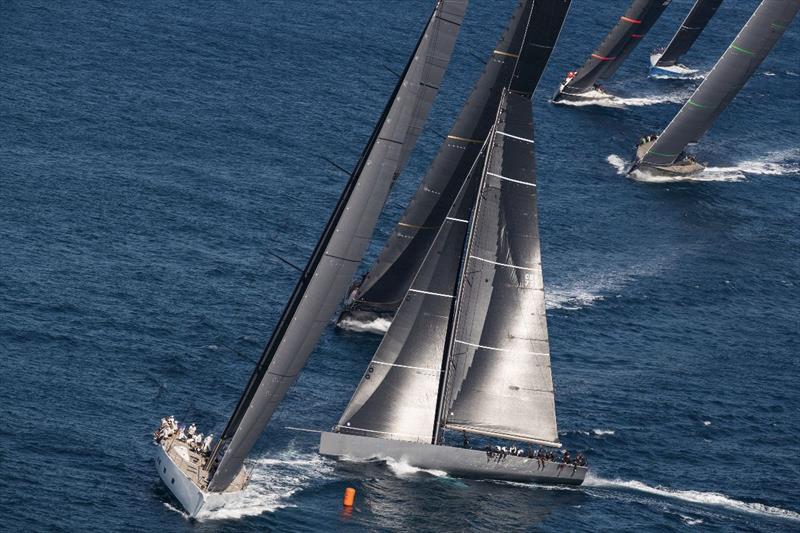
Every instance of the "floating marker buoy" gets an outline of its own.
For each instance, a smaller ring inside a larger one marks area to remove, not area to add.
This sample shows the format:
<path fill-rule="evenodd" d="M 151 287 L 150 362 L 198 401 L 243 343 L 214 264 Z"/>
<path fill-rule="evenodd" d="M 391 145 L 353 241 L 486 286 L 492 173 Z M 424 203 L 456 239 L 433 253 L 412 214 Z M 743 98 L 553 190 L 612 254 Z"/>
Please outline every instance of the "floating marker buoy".
<path fill-rule="evenodd" d="M 346 507 L 352 507 L 354 504 L 356 491 L 353 487 L 349 487 L 345 489 L 343 501 L 343 505 Z"/>

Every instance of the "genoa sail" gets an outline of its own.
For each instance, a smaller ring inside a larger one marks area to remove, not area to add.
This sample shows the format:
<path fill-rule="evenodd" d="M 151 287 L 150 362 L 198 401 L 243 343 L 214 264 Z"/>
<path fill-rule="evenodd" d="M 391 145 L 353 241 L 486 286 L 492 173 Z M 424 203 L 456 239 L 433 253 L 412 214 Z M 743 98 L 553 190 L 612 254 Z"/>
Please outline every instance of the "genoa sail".
<path fill-rule="evenodd" d="M 651 12 L 659 14 L 670 0 L 634 0 L 615 26 L 606 36 L 595 51 L 590 56 L 585 63 L 560 91 L 566 94 L 579 94 L 592 90 L 601 79 L 607 79 L 616 71 L 644 34 L 642 27 L 645 22 L 649 22 L 647 15 Z M 651 25 L 656 21 L 653 18 Z"/>
<path fill-rule="evenodd" d="M 347 290 L 371 237 L 379 215 L 391 187 L 415 144 L 448 64 L 467 5 L 467 0 L 439 0 L 372 135 L 331 216 L 236 407 L 208 462 L 212 467 L 209 491 L 224 491 L 241 469 L 243 462 L 307 360 L 327 324 Z"/>
<path fill-rule="evenodd" d="M 462 264 L 445 369 L 441 418 L 446 428 L 555 446 L 559 446 L 558 439 L 547 327 L 539 239 L 531 101 L 508 92 L 501 103 L 488 145 L 484 170 L 470 224 L 470 230 Z"/>
<path fill-rule="evenodd" d="M 745 84 L 780 38 L 800 8 L 800 0 L 763 0 L 729 47 L 703 81 L 662 133 L 643 155 L 639 163 L 652 166 L 668 166 L 680 159 L 687 145 L 698 141 L 713 124 L 719 115 Z"/>
<path fill-rule="evenodd" d="M 512 86 L 510 91 L 529 96 L 535 88 L 556 42 L 571 0 L 521 0 L 518 6 L 464 106 L 409 205 L 384 246 L 377 260 L 352 293 L 351 311 L 361 310 L 380 313 L 394 313 L 401 302 L 469 171 L 492 124 L 503 87 Z"/>
<path fill-rule="evenodd" d="M 440 229 L 381 343 L 336 428 L 337 432 L 396 440 L 433 443 L 438 397 L 440 386 L 446 338 L 471 208 L 475 198 L 484 158 L 479 156 Z"/>
<path fill-rule="evenodd" d="M 689 50 L 716 12 L 723 0 L 697 0 L 678 30 L 662 53 L 659 59 L 656 63 L 656 66 L 663 67 L 673 66 L 677 64 L 681 56 Z"/>

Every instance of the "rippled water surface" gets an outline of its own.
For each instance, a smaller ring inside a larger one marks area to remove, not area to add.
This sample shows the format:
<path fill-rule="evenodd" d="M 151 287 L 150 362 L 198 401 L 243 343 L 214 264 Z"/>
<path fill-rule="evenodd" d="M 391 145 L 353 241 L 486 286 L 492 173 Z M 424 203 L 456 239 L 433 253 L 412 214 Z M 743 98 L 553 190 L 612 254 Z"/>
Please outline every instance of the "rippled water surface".
<path fill-rule="evenodd" d="M 9 1 L 0 5 L 0 372 L 0 530 L 410 530 L 565 530 L 642 529 L 787 530 L 800 528 L 798 391 L 800 156 L 800 28 L 797 21 L 694 152 L 710 167 L 691 182 L 620 173 L 638 137 L 663 128 L 698 81 L 646 80 L 648 50 L 668 40 L 692 2 L 677 0 L 608 86 L 623 99 L 624 107 L 566 107 L 548 103 L 562 74 L 579 65 L 628 2 L 577 0 L 534 100 L 545 278 L 561 439 L 570 450 L 587 450 L 593 469 L 585 487 L 574 489 L 458 479 L 400 464 L 340 464 L 317 456 L 315 435 L 287 430 L 286 425 L 325 430 L 337 420 L 378 342 L 377 334 L 328 329 L 302 375 L 255 450 L 253 484 L 236 504 L 195 521 L 187 520 L 157 480 L 149 435 L 160 416 L 171 414 L 219 434 L 296 279 L 296 272 L 268 256 L 267 250 L 303 264 L 347 177 L 320 158 L 352 168 L 396 80 L 391 70 L 401 70 L 433 1 L 242 2 Z M 382 242 L 410 196 L 469 89 L 516 2 L 473 0 L 431 123 L 389 202 L 375 237 Z M 732 39 L 758 2 L 724 2 L 719 13 L 685 60 L 705 73 Z M 340 496 L 347 485 L 358 488 L 356 509 L 343 515 Z"/>

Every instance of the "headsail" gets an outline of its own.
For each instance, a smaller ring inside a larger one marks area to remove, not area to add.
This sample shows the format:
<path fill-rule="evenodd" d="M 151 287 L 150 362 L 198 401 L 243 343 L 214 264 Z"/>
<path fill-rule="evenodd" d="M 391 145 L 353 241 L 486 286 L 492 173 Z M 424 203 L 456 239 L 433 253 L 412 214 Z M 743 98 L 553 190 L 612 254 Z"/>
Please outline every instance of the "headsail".
<path fill-rule="evenodd" d="M 355 291 L 353 308 L 392 313 L 396 310 L 412 281 L 467 174 L 491 126 L 500 97 L 502 87 L 510 85 L 513 92 L 531 95 L 545 67 L 557 39 L 571 0 L 521 0 L 477 83 L 400 221 L 396 226 L 375 263 Z"/>
<path fill-rule="evenodd" d="M 718 116 L 749 79 L 782 35 L 800 9 L 800 0 L 763 0 L 732 43 L 700 85 L 663 132 L 641 158 L 640 163 L 653 166 L 671 165 L 678 160 L 689 143 L 697 142 L 713 124 Z"/>
<path fill-rule="evenodd" d="M 442 420 L 447 428 L 556 446 L 558 441 L 547 329 L 539 238 L 531 101 L 507 92 L 501 103 L 488 145 L 485 165 L 476 205 L 473 210 L 448 345 L 448 363 L 445 370 Z"/>
<path fill-rule="evenodd" d="M 689 50 L 716 12 L 723 0 L 697 0 L 678 30 L 669 43 L 656 63 L 656 66 L 661 67 L 672 66 L 676 65 L 680 57 Z"/>
<path fill-rule="evenodd" d="M 220 460 L 209 484 L 210 491 L 223 491 L 238 473 L 244 460 L 305 363 L 348 287 L 371 237 L 378 217 L 392 184 L 404 165 L 420 132 L 449 61 L 468 0 L 439 0 L 373 133 L 333 212 L 313 253 L 295 288 L 250 380 L 211 457 L 210 464 Z"/>
<path fill-rule="evenodd" d="M 433 441 L 438 398 L 445 347 L 445 342 L 467 230 L 468 221 L 483 167 L 483 157 L 479 156 L 440 229 L 382 341 L 337 426 L 339 432 L 387 439 L 429 443 Z"/>
<path fill-rule="evenodd" d="M 593 89 L 595 84 L 602 79 L 606 79 L 615 72 L 639 40 L 643 35 L 642 27 L 647 17 L 648 13 L 655 10 L 659 15 L 665 0 L 634 0 L 615 26 L 606 36 L 598 47 L 590 56 L 586 62 L 560 91 L 566 94 L 579 94 Z M 666 0 L 667 5 L 671 0 Z"/>

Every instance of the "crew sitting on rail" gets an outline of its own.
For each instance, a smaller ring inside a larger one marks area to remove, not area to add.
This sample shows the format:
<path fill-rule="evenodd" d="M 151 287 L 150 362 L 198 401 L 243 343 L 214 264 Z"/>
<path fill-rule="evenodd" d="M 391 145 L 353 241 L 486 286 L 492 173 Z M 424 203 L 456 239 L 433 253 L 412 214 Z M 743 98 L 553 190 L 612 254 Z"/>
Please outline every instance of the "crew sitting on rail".
<path fill-rule="evenodd" d="M 195 434 L 197 430 L 195 423 L 191 423 L 186 433 L 189 438 L 193 437 Z"/>

